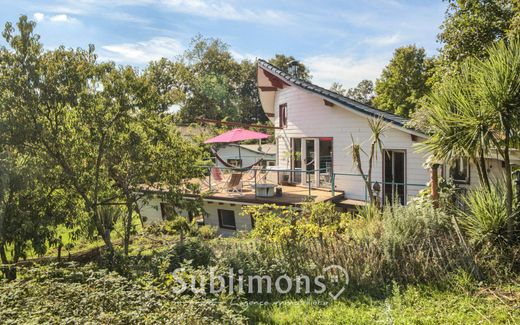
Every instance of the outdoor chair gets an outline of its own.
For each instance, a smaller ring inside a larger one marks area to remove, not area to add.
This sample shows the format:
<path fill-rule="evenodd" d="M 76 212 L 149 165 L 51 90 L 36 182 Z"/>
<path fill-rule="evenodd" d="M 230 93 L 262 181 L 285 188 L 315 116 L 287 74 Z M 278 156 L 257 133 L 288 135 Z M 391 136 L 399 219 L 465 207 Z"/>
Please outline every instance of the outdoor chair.
<path fill-rule="evenodd" d="M 242 194 L 242 174 L 240 173 L 233 173 L 226 184 L 226 190 L 229 192 L 239 193 Z"/>

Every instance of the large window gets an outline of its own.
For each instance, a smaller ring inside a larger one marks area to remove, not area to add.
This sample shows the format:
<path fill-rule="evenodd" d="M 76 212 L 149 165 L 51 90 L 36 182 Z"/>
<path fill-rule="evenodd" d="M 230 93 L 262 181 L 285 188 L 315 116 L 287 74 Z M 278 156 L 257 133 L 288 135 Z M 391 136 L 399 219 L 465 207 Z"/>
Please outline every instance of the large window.
<path fill-rule="evenodd" d="M 450 165 L 449 172 L 449 176 L 452 178 L 455 183 L 468 184 L 469 184 L 470 180 L 470 178 L 469 163 L 467 158 L 456 158 Z"/>
<path fill-rule="evenodd" d="M 279 105 L 279 127 L 284 128 L 287 126 L 287 104 L 283 104 Z"/>
<path fill-rule="evenodd" d="M 235 214 L 233 210 L 230 210 L 218 209 L 219 227 L 225 229 L 236 230 L 236 227 Z"/>

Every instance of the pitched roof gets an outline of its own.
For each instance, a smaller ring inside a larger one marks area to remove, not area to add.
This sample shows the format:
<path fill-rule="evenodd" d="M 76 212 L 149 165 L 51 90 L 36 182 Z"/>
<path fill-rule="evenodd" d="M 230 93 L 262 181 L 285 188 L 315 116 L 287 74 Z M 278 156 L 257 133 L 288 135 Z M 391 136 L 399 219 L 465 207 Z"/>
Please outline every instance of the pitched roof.
<path fill-rule="evenodd" d="M 342 105 L 371 117 L 382 118 L 386 121 L 391 123 L 401 128 L 405 128 L 412 133 L 418 133 L 423 136 L 422 132 L 412 129 L 406 128 L 405 123 L 409 121 L 409 119 L 363 104 L 345 96 L 313 84 L 307 81 L 298 78 L 283 71 L 279 68 L 262 59 L 258 59 L 258 65 L 286 82 L 300 87 L 311 92 L 319 95 L 335 103 Z"/>

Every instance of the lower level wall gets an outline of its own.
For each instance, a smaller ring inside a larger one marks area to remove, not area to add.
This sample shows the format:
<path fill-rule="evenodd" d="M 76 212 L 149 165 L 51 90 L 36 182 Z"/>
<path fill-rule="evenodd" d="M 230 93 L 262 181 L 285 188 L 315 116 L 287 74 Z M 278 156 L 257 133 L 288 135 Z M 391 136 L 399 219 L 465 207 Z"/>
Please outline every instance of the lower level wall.
<path fill-rule="evenodd" d="M 205 224 L 216 228 L 219 234 L 225 236 L 230 236 L 234 235 L 238 231 L 249 231 L 252 229 L 252 225 L 251 216 L 243 214 L 242 209 L 243 205 L 235 204 L 221 203 L 213 202 L 204 202 L 203 207 L 206 213 L 204 220 Z M 219 221 L 219 214 L 218 210 L 226 210 L 233 211 L 235 216 L 236 230 L 227 229 L 220 226 Z"/>
<path fill-rule="evenodd" d="M 203 206 L 203 210 L 205 211 L 204 220 L 205 224 L 216 228 L 219 235 L 228 236 L 234 235 L 238 231 L 250 231 L 252 228 L 251 216 L 242 214 L 242 207 L 245 205 L 239 204 L 208 201 L 204 201 Z M 163 201 L 160 196 L 154 194 L 141 198 L 138 202 L 141 216 L 145 224 L 154 224 L 162 222 L 163 218 L 161 210 L 161 204 Z M 227 229 L 220 226 L 219 219 L 219 210 L 223 210 L 234 211 L 236 230 Z M 181 210 L 176 212 L 187 218 L 188 216 L 187 212 Z"/>

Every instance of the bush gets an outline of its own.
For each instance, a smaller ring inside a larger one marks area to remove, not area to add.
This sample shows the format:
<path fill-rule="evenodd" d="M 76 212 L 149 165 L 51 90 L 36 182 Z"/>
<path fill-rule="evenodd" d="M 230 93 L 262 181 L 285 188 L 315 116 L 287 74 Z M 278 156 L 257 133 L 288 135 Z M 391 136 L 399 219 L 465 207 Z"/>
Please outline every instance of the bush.
<path fill-rule="evenodd" d="M 501 245 L 505 244 L 507 240 L 506 234 L 508 218 L 506 201 L 505 189 L 503 183 L 497 183 L 492 186 L 489 191 L 484 188 L 480 188 L 470 191 L 464 199 L 465 209 L 461 209 L 458 214 L 461 225 L 472 242 L 478 245 L 488 243 Z"/>
<path fill-rule="evenodd" d="M 205 242 L 198 238 L 194 237 L 195 238 L 189 238 L 183 243 L 180 242 L 175 245 L 171 253 L 169 271 L 172 271 L 180 267 L 183 263 L 187 261 L 191 261 L 191 266 L 196 267 L 209 266 L 213 259 L 214 255 L 212 250 Z"/>
<path fill-rule="evenodd" d="M 209 240 L 213 239 L 217 237 L 217 229 L 214 227 L 208 225 L 204 225 L 200 227 L 199 227 L 197 232 L 199 237 L 203 238 L 201 239 Z"/>
<path fill-rule="evenodd" d="M 229 323 L 238 324 L 245 323 L 245 319 L 225 303 L 218 300 L 200 296 L 177 295 L 152 279 L 144 276 L 136 282 L 105 270 L 98 270 L 89 266 L 83 267 L 70 265 L 65 268 L 57 268 L 53 266 L 27 269 L 21 270 L 19 280 L 8 282 L 0 282 L 0 323 L 5 324 L 69 323 L 134 324 L 190 324 Z"/>

